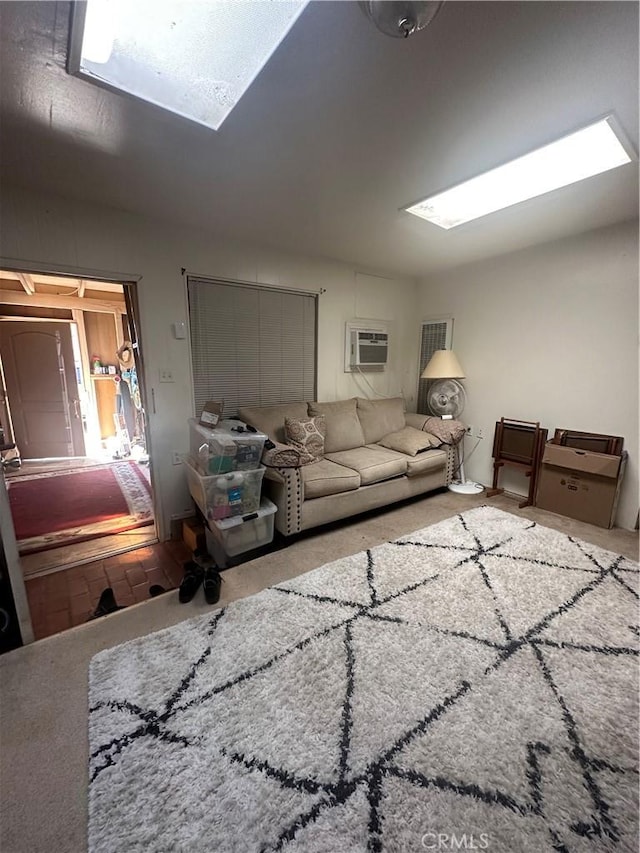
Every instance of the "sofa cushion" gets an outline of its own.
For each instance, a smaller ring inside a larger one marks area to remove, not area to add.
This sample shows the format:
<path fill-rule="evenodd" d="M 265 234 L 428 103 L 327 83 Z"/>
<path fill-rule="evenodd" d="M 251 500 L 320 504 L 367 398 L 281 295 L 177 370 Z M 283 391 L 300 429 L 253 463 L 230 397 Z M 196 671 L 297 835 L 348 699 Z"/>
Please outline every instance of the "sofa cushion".
<path fill-rule="evenodd" d="M 288 443 L 302 452 L 309 462 L 317 461 L 324 456 L 324 444 L 326 432 L 326 422 L 323 414 L 315 417 L 299 418 L 285 418 L 285 437 Z"/>
<path fill-rule="evenodd" d="M 428 472 L 440 469 L 446 467 L 448 456 L 447 452 L 443 450 L 433 449 L 419 453 L 414 457 L 409 458 L 407 465 L 407 477 L 419 476 Z"/>
<path fill-rule="evenodd" d="M 239 407 L 238 412 L 239 418 L 246 423 L 250 424 L 268 435 L 271 440 L 278 443 L 285 443 L 284 426 L 285 417 L 302 418 L 307 417 L 307 402 L 294 402 L 264 407 Z"/>
<path fill-rule="evenodd" d="M 377 443 L 383 447 L 412 456 L 414 456 L 421 451 L 427 450 L 433 447 L 439 447 L 442 443 L 442 441 L 429 433 L 423 432 L 412 427 L 408 426 L 403 429 L 389 434 L 380 439 Z"/>
<path fill-rule="evenodd" d="M 356 397 L 345 401 L 325 402 L 309 402 L 307 411 L 310 416 L 324 415 L 326 420 L 325 454 L 346 450 L 365 445 L 364 436 L 360 422 L 357 415 L 356 406 Z"/>
<path fill-rule="evenodd" d="M 339 464 L 357 471 L 360 476 L 361 485 L 366 485 L 386 480 L 404 474 L 407 469 L 407 457 L 402 454 L 383 448 L 377 445 L 369 445 L 326 455 L 330 460 Z"/>
<path fill-rule="evenodd" d="M 338 494 L 344 492 L 358 489 L 361 483 L 359 474 L 352 469 L 344 467 L 325 458 L 300 469 L 303 483 L 304 495 L 304 500 Z"/>
<path fill-rule="evenodd" d="M 364 436 L 364 444 L 372 444 L 379 441 L 379 439 L 390 433 L 398 431 L 405 427 L 404 401 L 402 397 L 371 400 L 363 398 L 357 398 L 357 412 L 362 428 Z"/>

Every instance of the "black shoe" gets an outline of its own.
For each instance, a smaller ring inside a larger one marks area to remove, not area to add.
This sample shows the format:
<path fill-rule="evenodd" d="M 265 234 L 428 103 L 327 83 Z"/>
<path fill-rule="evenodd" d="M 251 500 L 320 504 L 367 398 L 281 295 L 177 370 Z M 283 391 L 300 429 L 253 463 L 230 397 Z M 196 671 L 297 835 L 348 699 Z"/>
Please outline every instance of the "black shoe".
<path fill-rule="evenodd" d="M 165 588 L 157 584 L 153 584 L 155 585 L 150 586 L 149 591 L 150 597 L 156 597 L 166 592 Z"/>
<path fill-rule="evenodd" d="M 180 603 L 186 603 L 191 601 L 203 580 L 204 572 L 196 563 L 191 561 L 184 564 L 184 576 L 179 588 L 179 599 Z"/>
<path fill-rule="evenodd" d="M 96 609 L 90 618 L 93 619 L 110 614 L 124 608 L 125 607 L 117 605 L 113 591 L 111 587 L 108 587 L 101 593 L 98 604 Z"/>
<path fill-rule="evenodd" d="M 214 604 L 218 602 L 220 595 L 220 591 L 222 579 L 217 569 L 212 567 L 206 570 L 204 577 L 203 587 L 206 600 L 208 604 Z"/>

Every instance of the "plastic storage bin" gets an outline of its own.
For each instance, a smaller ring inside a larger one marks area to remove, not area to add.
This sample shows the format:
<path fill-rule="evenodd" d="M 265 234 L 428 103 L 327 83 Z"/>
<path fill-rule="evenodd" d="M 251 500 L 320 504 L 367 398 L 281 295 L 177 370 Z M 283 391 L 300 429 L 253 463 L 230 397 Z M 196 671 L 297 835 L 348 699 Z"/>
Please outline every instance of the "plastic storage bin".
<path fill-rule="evenodd" d="M 257 511 L 248 515 L 226 519 L 221 521 L 211 521 L 205 531 L 206 540 L 208 553 L 214 558 L 219 567 L 225 567 L 229 558 L 268 544 L 273 540 L 276 507 L 268 498 L 263 498 Z"/>
<path fill-rule="evenodd" d="M 203 476 L 197 470 L 193 461 L 189 457 L 185 457 L 184 461 L 189 490 L 194 500 L 207 520 L 221 520 L 257 511 L 260 505 L 262 481 L 265 469 L 263 465 L 253 470 L 235 471 L 220 475 Z"/>
<path fill-rule="evenodd" d="M 237 470 L 253 470 L 259 467 L 267 435 L 260 432 L 237 432 L 238 428 L 247 428 L 241 421 L 223 420 L 213 429 L 202 426 L 196 419 L 189 419 L 190 437 L 190 454 L 192 462 L 199 473 L 205 476 L 216 474 L 222 474 Z"/>

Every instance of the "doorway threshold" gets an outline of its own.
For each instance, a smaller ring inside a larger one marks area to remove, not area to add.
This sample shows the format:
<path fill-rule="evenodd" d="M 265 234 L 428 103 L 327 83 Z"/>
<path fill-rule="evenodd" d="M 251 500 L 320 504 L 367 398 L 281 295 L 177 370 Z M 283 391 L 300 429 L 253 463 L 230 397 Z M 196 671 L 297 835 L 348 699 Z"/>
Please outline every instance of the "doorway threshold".
<path fill-rule="evenodd" d="M 150 525 L 143 528 L 138 528 L 130 531 L 72 544 L 32 554 L 22 555 L 20 561 L 24 578 L 27 579 L 42 576 L 97 560 L 125 553 L 138 548 L 159 542 L 155 525 Z"/>

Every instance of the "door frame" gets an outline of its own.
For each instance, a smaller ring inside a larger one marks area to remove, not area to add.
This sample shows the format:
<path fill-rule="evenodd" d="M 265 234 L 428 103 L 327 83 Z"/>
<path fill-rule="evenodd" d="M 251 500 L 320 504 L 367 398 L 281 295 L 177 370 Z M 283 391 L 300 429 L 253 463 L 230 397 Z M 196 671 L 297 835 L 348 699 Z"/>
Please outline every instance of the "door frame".
<path fill-rule="evenodd" d="M 0 532 L 6 561 L 8 578 L 13 596 L 20 634 L 24 646 L 34 642 L 34 637 L 25 583 L 16 542 L 4 472 L 0 472 Z"/>
<path fill-rule="evenodd" d="M 0 268 L 10 271 L 76 278 L 120 284 L 131 297 L 127 302 L 136 313 L 135 322 L 138 333 L 138 350 L 141 373 L 139 378 L 141 399 L 145 415 L 145 437 L 150 464 L 150 468 L 154 517 L 158 539 L 162 541 L 164 529 L 161 501 L 157 486 L 150 426 L 150 401 L 147 397 L 142 357 L 143 339 L 137 287 L 142 278 L 141 274 L 122 273 L 48 263 L 29 262 L 0 256 Z M 14 569 L 10 574 L 10 580 L 15 602 L 18 607 L 22 640 L 25 645 L 34 641 L 27 601 L 25 583 L 16 546 L 14 558 Z M 0 526 L 4 541 L 15 541 L 15 533 L 7 497 L 6 506 L 0 502 Z"/>

